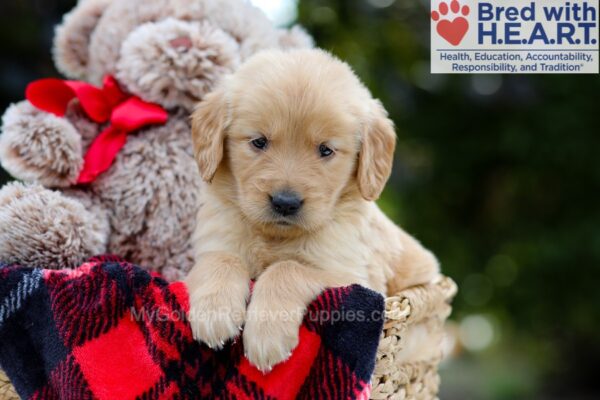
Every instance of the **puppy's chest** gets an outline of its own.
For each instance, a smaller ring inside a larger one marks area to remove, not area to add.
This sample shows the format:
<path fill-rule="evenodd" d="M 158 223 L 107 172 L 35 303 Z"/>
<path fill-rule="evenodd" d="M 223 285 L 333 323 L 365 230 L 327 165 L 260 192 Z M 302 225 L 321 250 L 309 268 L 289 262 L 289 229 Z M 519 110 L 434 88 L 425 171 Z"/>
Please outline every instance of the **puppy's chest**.
<path fill-rule="evenodd" d="M 362 282 L 366 276 L 366 265 L 369 251 L 359 244 L 355 246 L 333 245 L 319 240 L 309 241 L 300 240 L 280 242 L 261 239 L 256 239 L 242 246 L 241 255 L 248 266 L 252 277 L 256 278 L 266 269 L 277 262 L 293 260 L 301 264 L 344 274 L 356 275 L 356 279 L 351 280 L 355 282 Z"/>
<path fill-rule="evenodd" d="M 272 241 L 261 238 L 256 239 L 243 245 L 242 250 L 242 257 L 250 269 L 250 274 L 255 278 L 270 266 L 278 262 L 294 260 L 304 265 L 315 266 L 321 265 L 322 261 L 321 256 L 313 251 L 309 245 L 302 241 Z"/>
<path fill-rule="evenodd" d="M 242 257 L 249 267 L 252 277 L 255 278 L 271 265 L 281 261 L 292 260 L 305 264 L 311 263 L 311 258 L 309 254 L 302 253 L 297 246 L 292 243 L 283 243 L 275 241 L 270 241 L 262 239 L 256 239 L 248 243 L 244 244 L 241 249 Z"/>

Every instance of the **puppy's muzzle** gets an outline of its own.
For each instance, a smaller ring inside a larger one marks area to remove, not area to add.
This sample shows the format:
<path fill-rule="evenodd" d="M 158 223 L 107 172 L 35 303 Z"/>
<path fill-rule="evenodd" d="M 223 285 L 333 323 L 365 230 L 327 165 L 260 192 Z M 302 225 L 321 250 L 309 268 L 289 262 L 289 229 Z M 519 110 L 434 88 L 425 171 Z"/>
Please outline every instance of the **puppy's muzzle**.
<path fill-rule="evenodd" d="M 304 201 L 298 194 L 288 190 L 278 192 L 274 193 L 270 198 L 273 211 L 277 214 L 283 216 L 294 216 L 299 212 L 303 205 Z"/>

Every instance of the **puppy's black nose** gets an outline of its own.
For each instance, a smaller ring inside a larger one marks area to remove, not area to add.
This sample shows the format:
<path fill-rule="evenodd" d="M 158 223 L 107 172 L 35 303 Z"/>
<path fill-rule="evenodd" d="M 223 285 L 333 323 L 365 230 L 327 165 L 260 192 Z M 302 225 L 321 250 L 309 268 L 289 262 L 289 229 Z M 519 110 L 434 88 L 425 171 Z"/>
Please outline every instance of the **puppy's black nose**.
<path fill-rule="evenodd" d="M 299 195 L 293 192 L 289 191 L 282 191 L 274 194 L 271 198 L 271 202 L 273 210 L 278 214 L 285 216 L 291 216 L 297 214 L 301 208 L 304 201 L 300 197 Z"/>

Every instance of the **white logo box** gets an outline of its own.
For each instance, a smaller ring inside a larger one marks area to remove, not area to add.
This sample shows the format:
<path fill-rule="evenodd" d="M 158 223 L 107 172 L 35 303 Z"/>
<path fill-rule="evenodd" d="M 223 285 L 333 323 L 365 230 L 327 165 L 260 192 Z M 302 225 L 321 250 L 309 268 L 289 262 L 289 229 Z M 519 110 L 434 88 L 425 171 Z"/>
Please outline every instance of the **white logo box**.
<path fill-rule="evenodd" d="M 599 73 L 598 0 L 572 0 L 568 1 L 550 0 L 527 1 L 511 0 L 476 1 L 472 0 L 431 0 L 431 73 Z"/>

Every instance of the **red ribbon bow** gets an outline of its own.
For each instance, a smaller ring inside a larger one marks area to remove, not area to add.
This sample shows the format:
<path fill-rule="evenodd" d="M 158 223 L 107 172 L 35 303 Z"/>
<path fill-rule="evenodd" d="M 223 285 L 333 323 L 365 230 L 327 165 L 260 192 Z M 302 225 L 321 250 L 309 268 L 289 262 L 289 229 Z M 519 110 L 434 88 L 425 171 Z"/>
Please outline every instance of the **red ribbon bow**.
<path fill-rule="evenodd" d="M 107 122 L 111 123 L 93 141 L 84 157 L 84 166 L 78 178 L 77 184 L 90 183 L 111 166 L 118 153 L 127 141 L 127 134 L 148 125 L 166 123 L 168 116 L 167 112 L 158 105 L 145 102 L 138 97 L 129 95 L 121 90 L 116 80 L 111 76 L 107 76 L 104 81 L 102 89 L 84 82 L 53 79 L 43 79 L 30 83 L 26 90 L 26 99 L 37 108 L 63 118 L 70 102 L 75 98 L 79 100 L 82 108 L 89 118 L 95 122 L 101 124 Z"/>

